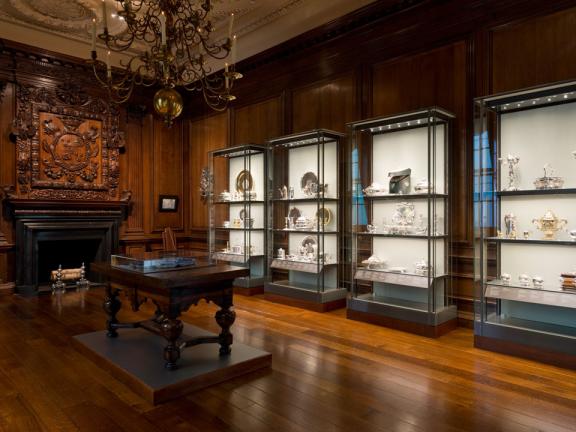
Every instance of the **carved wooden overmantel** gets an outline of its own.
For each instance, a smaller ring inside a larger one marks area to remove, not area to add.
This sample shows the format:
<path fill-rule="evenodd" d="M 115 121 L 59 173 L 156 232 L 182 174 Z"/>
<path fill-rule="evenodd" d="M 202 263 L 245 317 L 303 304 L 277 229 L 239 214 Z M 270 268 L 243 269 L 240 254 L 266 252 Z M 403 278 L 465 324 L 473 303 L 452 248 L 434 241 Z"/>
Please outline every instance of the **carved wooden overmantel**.
<path fill-rule="evenodd" d="M 17 150 L 17 195 L 22 198 L 50 200 L 119 200 L 119 149 L 124 146 L 123 135 L 119 130 L 118 110 L 116 106 L 99 97 L 84 91 L 79 85 L 69 81 L 54 87 L 40 87 L 18 84 L 16 88 L 16 116 L 14 124 Z"/>

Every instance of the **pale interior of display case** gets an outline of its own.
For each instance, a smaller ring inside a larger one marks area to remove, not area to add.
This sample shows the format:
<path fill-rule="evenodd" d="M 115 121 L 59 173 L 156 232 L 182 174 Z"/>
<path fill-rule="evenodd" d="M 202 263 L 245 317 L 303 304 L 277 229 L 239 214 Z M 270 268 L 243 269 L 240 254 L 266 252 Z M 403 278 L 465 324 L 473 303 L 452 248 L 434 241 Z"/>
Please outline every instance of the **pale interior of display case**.
<path fill-rule="evenodd" d="M 570 103 L 508 113 L 503 113 L 500 117 L 500 157 L 506 157 L 512 155 L 519 157 L 518 170 L 518 189 L 523 190 L 535 190 L 533 181 L 544 175 L 544 165 L 548 163 L 554 171 L 554 175 L 562 177 L 564 181 L 563 188 L 576 188 L 576 160 L 572 152 L 576 150 L 576 103 Z M 503 189 L 506 185 L 507 167 L 503 166 L 500 170 Z"/>
<path fill-rule="evenodd" d="M 312 224 L 314 220 L 318 219 L 317 212 L 323 212 L 321 205 L 320 209 L 317 201 L 313 202 L 300 202 L 292 203 L 288 209 L 288 214 L 286 217 L 291 214 L 298 214 L 307 219 Z M 329 214 L 330 223 L 323 225 L 324 231 L 331 232 L 336 232 L 338 228 L 338 206 L 336 202 L 324 202 L 323 207 Z M 311 225 L 303 230 L 316 230 L 316 225 Z M 286 224 L 281 229 L 286 229 Z M 291 230 L 290 226 L 288 224 L 288 230 Z M 322 224 L 319 229 L 322 230 Z M 297 226 L 294 230 L 298 230 Z"/>
<path fill-rule="evenodd" d="M 435 192 L 439 194 L 445 194 L 445 157 L 444 152 L 445 124 L 437 124 L 435 128 L 435 152 L 430 155 L 435 158 L 435 170 L 429 180 L 428 175 L 428 127 L 422 127 L 411 129 L 406 129 L 375 135 L 373 139 L 372 170 L 372 181 L 387 186 L 389 181 L 388 173 L 400 171 L 407 168 L 411 168 L 411 182 L 410 193 L 415 193 L 414 186 L 421 180 L 428 180 L 431 187 L 435 185 Z M 369 186 L 365 183 L 364 187 Z"/>
<path fill-rule="evenodd" d="M 324 202 L 315 195 L 307 195 L 303 190 L 301 182 L 304 175 L 309 172 L 314 174 L 317 178 L 319 183 L 326 185 L 324 192 L 324 198 L 338 198 L 338 147 L 336 141 L 326 141 L 324 145 L 324 152 L 317 146 L 306 146 L 290 148 L 288 154 L 289 171 L 288 186 L 294 188 L 294 199 L 310 198 L 311 202 L 295 202 L 288 209 L 289 214 L 295 207 L 301 216 L 313 221 L 317 218 L 317 213 L 322 207 L 330 213 L 330 222 L 324 226 L 324 231 L 337 233 L 338 221 L 338 204 L 334 202 Z M 289 231 L 288 254 L 298 256 L 304 239 L 311 236 L 317 243 L 317 252 L 326 254 L 328 263 L 337 263 L 338 247 L 337 236 L 333 234 L 310 234 L 300 233 L 295 229 Z M 312 225 L 304 230 L 311 231 L 317 231 Z M 314 277 L 307 274 L 300 276 L 306 278 Z M 274 254 L 276 257 L 278 251 L 274 249 Z M 320 163 L 318 158 L 323 156 L 323 163 L 321 158 Z M 284 229 L 286 225 L 277 228 Z M 300 273 L 295 270 L 290 273 Z"/>
<path fill-rule="evenodd" d="M 239 174 L 244 170 L 249 170 L 253 183 L 252 191 L 256 193 L 254 200 L 264 200 L 265 188 L 264 159 L 264 155 L 260 153 L 245 158 L 241 157 L 230 158 L 229 163 L 229 191 L 236 191 L 236 180 Z M 229 206 L 229 220 L 231 224 L 236 219 L 241 219 L 248 220 L 251 218 L 255 219 L 251 228 L 258 229 L 263 229 L 265 226 L 265 205 L 262 203 L 251 203 L 249 206 L 242 203 L 235 204 L 232 202 Z M 248 236 L 242 231 L 230 231 L 230 246 L 231 250 L 235 246 L 240 246 L 242 253 L 251 246 L 253 250 L 250 255 L 260 256 L 265 254 L 264 245 L 265 232 L 250 232 Z M 250 244 L 244 244 L 248 240 Z M 245 222 L 247 226 L 249 222 Z"/>
<path fill-rule="evenodd" d="M 411 274 L 415 274 L 416 264 L 423 260 L 428 260 L 428 239 L 422 239 L 381 238 L 373 238 L 373 254 L 386 263 L 383 270 L 392 270 L 396 269 Z M 430 243 L 430 253 L 435 260 L 435 263 L 429 263 L 434 271 L 435 277 L 446 276 L 445 261 L 445 248 L 444 239 L 433 239 Z"/>
<path fill-rule="evenodd" d="M 304 175 L 309 172 L 315 174 L 321 184 L 328 185 L 324 193 L 324 198 L 338 198 L 338 184 L 337 180 L 338 168 L 338 157 L 337 159 L 338 146 L 336 141 L 326 141 L 323 146 L 324 152 L 317 146 L 312 145 L 290 148 L 289 153 L 289 183 L 288 187 L 294 187 L 294 199 L 307 198 L 311 197 L 306 195 L 301 186 L 301 181 Z M 322 162 L 322 152 L 324 157 Z"/>
<path fill-rule="evenodd" d="M 389 181 L 388 173 L 411 168 L 411 181 L 410 194 L 414 193 L 415 180 L 428 179 L 428 126 L 374 135 L 373 140 L 372 167 L 373 181 L 385 186 Z M 376 233 L 382 233 L 385 225 L 393 225 L 393 217 L 398 207 L 404 201 L 414 205 L 415 227 L 432 225 L 432 229 L 421 234 L 444 235 L 444 198 L 433 199 L 431 215 L 433 220 L 428 222 L 428 200 L 415 200 L 399 195 L 398 200 L 372 201 L 372 223 L 376 228 Z M 428 239 L 388 238 L 374 237 L 372 254 L 387 261 L 386 268 L 402 267 L 409 273 L 414 273 L 415 263 L 428 259 Z M 445 125 L 440 123 L 434 130 L 436 135 L 435 158 L 435 169 L 432 175 L 433 181 L 429 183 L 439 195 L 446 193 L 445 184 L 445 165 L 444 161 Z M 445 275 L 445 248 L 443 239 L 432 240 L 436 263 L 428 263 L 433 266 L 437 276 Z"/>
<path fill-rule="evenodd" d="M 405 202 L 401 199 L 392 201 L 391 200 L 381 201 L 374 200 L 372 203 L 372 224 L 376 229 L 376 233 L 381 233 L 387 228 L 394 226 L 394 216 L 399 207 L 406 203 L 414 206 L 414 229 L 412 234 L 431 235 L 441 236 L 445 234 L 444 225 L 444 198 L 434 198 L 431 202 L 433 210 L 431 212 L 432 220 L 430 221 L 431 229 L 429 234 L 428 229 L 428 202 L 425 200 L 410 200 L 408 197 Z M 426 232 L 421 232 L 423 228 Z M 419 259 L 427 258 L 424 256 Z"/>
<path fill-rule="evenodd" d="M 573 308 L 576 308 L 576 295 L 562 290 L 559 279 L 561 274 L 576 271 L 576 241 L 573 246 L 562 244 L 534 244 L 533 240 L 544 240 L 544 235 L 534 222 L 550 211 L 559 219 L 558 230 L 553 233 L 554 240 L 572 241 L 568 231 L 576 229 L 576 202 L 575 195 L 546 194 L 542 195 L 532 194 L 500 196 L 500 231 L 506 236 L 505 215 L 513 215 L 516 220 L 516 242 L 510 243 L 502 242 L 500 252 L 500 274 L 510 274 L 512 287 L 520 287 L 519 276 L 526 275 L 529 281 L 524 288 L 516 290 L 487 287 L 486 297 L 497 294 L 502 299 L 501 317 L 543 321 L 564 326 L 576 327 Z M 507 113 L 501 111 L 500 122 L 500 157 L 506 159 L 509 155 L 518 157 L 516 187 L 522 191 L 535 191 L 535 181 L 544 175 L 545 164 L 548 176 L 561 177 L 563 181 L 563 189 L 576 187 L 576 160 L 572 152 L 576 150 L 576 104 L 572 103 Z M 502 190 L 508 188 L 508 167 L 504 164 L 500 169 L 500 182 Z M 543 279 L 543 288 L 535 292 L 526 291 L 535 288 L 531 280 L 535 277 Z M 521 242 L 525 237 L 533 242 Z M 545 291 L 561 293 L 557 295 Z M 552 307 L 557 305 L 565 307 Z"/>

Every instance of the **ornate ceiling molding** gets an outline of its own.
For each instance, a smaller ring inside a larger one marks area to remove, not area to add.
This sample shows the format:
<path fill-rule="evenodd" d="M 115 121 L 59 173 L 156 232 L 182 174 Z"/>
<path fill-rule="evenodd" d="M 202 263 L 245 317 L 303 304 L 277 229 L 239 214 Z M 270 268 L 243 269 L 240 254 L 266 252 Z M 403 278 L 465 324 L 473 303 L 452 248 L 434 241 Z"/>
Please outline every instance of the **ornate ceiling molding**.
<path fill-rule="evenodd" d="M 305 30 L 325 24 L 328 15 L 333 19 L 336 14 L 345 14 L 374 0 L 287 0 L 212 0 L 213 7 L 212 20 L 216 29 L 212 38 L 217 42 L 227 37 L 229 16 L 232 11 L 235 15 L 234 31 L 239 37 L 238 60 L 242 59 L 280 43 L 302 32 L 302 22 L 306 22 Z M 88 58 L 91 41 L 92 18 L 95 18 L 99 27 L 102 23 L 101 10 L 101 0 L 0 0 L 0 37 L 81 58 Z M 114 34 L 123 31 L 124 23 L 117 17 L 112 17 L 116 0 L 107 0 L 111 14 L 108 20 L 110 32 Z M 112 64 L 118 64 L 125 56 L 112 54 Z M 136 45 L 125 54 L 134 55 L 140 50 Z M 214 71 L 224 66 L 222 62 L 211 66 Z M 100 50 L 105 48 L 102 44 L 98 44 Z"/>

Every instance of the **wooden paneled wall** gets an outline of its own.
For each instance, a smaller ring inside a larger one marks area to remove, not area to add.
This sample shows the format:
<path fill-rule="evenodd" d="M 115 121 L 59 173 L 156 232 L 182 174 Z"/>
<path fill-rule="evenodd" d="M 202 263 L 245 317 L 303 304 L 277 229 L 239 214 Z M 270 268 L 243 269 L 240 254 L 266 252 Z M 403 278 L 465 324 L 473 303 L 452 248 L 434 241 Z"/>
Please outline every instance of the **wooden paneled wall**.
<path fill-rule="evenodd" d="M 470 317 L 473 293 L 473 240 L 472 183 L 473 99 L 479 96 L 562 80 L 576 79 L 576 1 L 572 0 L 488 0 L 398 1 L 395 7 L 392 2 L 376 2 L 367 8 L 296 38 L 241 63 L 238 68 L 246 75 L 234 90 L 238 99 L 226 113 L 211 113 L 199 98 L 187 99 L 184 117 L 169 130 L 149 112 L 139 116 L 122 111 L 122 124 L 126 139 L 125 153 L 121 155 L 121 189 L 132 190 L 132 210 L 122 229 L 122 246 L 128 250 L 149 250 L 161 247 L 160 231 L 167 225 L 176 230 L 180 245 L 197 248 L 206 248 L 207 209 L 199 193 L 201 169 L 208 165 L 207 151 L 244 143 L 262 143 L 272 137 L 315 128 L 327 128 L 345 132 L 346 123 L 364 118 L 399 113 L 432 105 L 441 106 L 457 114 L 450 155 L 454 167 L 451 171 L 453 235 L 453 265 L 460 308 L 464 317 Z M 74 70 L 78 75 L 90 73 L 72 59 L 40 53 L 29 47 L 32 59 L 22 55 L 3 61 L 0 55 L 0 82 L 7 82 L 0 96 L 0 185 L 15 184 L 15 149 L 8 137 L 14 112 L 13 64 L 21 69 L 16 78 L 31 83 L 44 83 L 54 79 L 54 71 L 61 70 L 63 76 Z M 13 278 L 11 254 L 14 247 L 11 222 L 2 217 L 0 221 L 0 287 L 9 287 Z M 159 194 L 177 195 L 181 198 L 177 213 L 158 212 Z M 140 103 L 149 103 L 150 95 L 140 95 Z"/>
<path fill-rule="evenodd" d="M 226 144 L 249 141 L 262 142 L 269 137 L 318 128 L 327 128 L 343 132 L 347 122 L 372 117 L 396 114 L 435 105 L 448 109 L 456 115 L 450 152 L 451 162 L 453 265 L 455 285 L 462 318 L 472 318 L 473 278 L 473 192 L 472 183 L 473 151 L 473 101 L 475 97 L 563 80 L 576 79 L 576 37 L 576 2 L 519 0 L 500 2 L 493 0 L 449 1 L 429 1 L 398 12 L 392 17 L 382 17 L 372 25 L 365 25 L 333 40 L 324 41 L 324 35 L 338 26 L 335 22 L 239 64 L 245 76 L 235 92 L 241 105 L 228 110 L 232 132 Z M 357 18 L 362 17 L 367 11 L 359 11 Z"/>

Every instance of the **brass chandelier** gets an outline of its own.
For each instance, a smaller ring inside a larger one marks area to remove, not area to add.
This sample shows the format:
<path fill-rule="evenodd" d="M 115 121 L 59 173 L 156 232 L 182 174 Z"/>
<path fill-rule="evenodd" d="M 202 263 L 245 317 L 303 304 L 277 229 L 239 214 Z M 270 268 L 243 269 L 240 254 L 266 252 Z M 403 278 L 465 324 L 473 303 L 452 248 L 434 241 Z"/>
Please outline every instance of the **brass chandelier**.
<path fill-rule="evenodd" d="M 212 7 L 210 0 L 114 0 L 117 8 L 114 12 L 127 28 L 116 35 L 109 34 L 107 3 L 102 0 L 103 30 L 97 37 L 104 42 L 108 50 L 105 62 L 98 59 L 96 50 L 96 19 L 93 20 L 91 62 L 96 79 L 107 89 L 112 100 L 117 103 L 124 103 L 129 99 L 135 86 L 160 86 L 154 97 L 154 108 L 169 126 L 181 114 L 183 107 L 182 97 L 174 88 L 179 87 L 189 91 L 201 91 L 208 106 L 222 112 L 235 97 L 231 93 L 234 82 L 243 76 L 235 70 L 236 37 L 232 33 L 234 14 L 230 15 L 228 35 L 225 41 L 219 44 L 210 41 L 211 34 L 215 29 L 210 19 Z M 122 68 L 114 68 L 113 74 L 110 62 L 110 52 L 124 52 L 134 45 L 146 44 L 147 50 L 121 63 Z M 232 58 L 231 64 L 226 63 L 222 74 L 213 73 L 206 61 L 209 57 L 219 60 L 225 60 L 230 54 Z"/>

